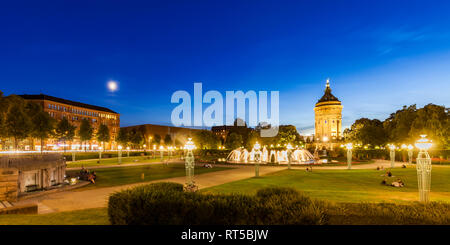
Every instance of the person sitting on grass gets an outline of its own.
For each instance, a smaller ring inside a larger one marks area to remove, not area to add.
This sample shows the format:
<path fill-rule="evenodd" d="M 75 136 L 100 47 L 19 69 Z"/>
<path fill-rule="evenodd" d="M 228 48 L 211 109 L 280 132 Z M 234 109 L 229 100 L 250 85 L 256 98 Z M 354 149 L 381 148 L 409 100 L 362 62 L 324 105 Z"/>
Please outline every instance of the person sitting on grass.
<path fill-rule="evenodd" d="M 387 171 L 386 174 L 386 176 L 391 177 L 392 177 L 392 175 L 391 171 Z"/>
<path fill-rule="evenodd" d="M 387 179 L 386 178 L 380 183 L 383 185 L 387 185 Z"/>
<path fill-rule="evenodd" d="M 94 184 L 95 184 L 95 176 L 93 174 L 89 174 L 88 178 L 88 182 L 89 181 Z"/>

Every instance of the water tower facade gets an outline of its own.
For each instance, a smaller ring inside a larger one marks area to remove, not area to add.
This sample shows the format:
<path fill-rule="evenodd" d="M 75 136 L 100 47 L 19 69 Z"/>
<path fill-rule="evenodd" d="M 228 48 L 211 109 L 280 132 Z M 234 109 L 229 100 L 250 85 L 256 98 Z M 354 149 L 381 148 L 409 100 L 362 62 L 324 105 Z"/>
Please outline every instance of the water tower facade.
<path fill-rule="evenodd" d="M 319 100 L 316 104 L 314 109 L 315 113 L 315 130 L 314 141 L 320 146 L 324 146 L 327 148 L 333 148 L 333 143 L 341 139 L 342 137 L 342 109 L 343 107 L 341 103 L 331 92 L 329 81 L 328 79 L 327 82 L 325 92 L 323 96 Z"/>

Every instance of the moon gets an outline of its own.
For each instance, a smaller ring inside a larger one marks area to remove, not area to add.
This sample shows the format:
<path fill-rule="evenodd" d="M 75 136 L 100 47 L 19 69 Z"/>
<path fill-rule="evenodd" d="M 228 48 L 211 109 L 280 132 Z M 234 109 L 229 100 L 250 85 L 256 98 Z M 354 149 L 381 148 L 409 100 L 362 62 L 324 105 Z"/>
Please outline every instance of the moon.
<path fill-rule="evenodd" d="M 114 92 L 118 90 L 118 83 L 116 81 L 112 81 L 112 80 L 108 82 L 107 85 L 108 89 L 110 92 Z"/>

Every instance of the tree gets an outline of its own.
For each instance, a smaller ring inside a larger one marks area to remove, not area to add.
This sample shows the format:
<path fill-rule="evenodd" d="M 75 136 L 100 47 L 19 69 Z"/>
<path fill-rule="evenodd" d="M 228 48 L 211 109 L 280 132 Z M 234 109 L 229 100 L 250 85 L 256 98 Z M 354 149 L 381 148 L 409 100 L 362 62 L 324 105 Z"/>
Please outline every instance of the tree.
<path fill-rule="evenodd" d="M 7 137 L 12 137 L 14 141 L 14 149 L 18 151 L 18 145 L 19 141 L 24 139 L 30 135 L 32 126 L 31 121 L 29 117 L 26 113 L 23 106 L 19 103 L 14 103 L 10 106 L 6 115 L 6 119 L 4 125 L 5 132 Z"/>
<path fill-rule="evenodd" d="M 40 145 L 41 153 L 43 152 L 44 144 L 44 140 L 48 139 L 53 134 L 55 127 L 54 129 L 55 122 L 53 118 L 46 112 L 42 110 L 41 111 L 33 116 L 32 121 L 32 131 L 31 135 L 36 138 L 40 140 Z"/>
<path fill-rule="evenodd" d="M 55 134 L 58 139 L 58 140 L 62 140 L 64 144 L 64 153 L 66 150 L 66 142 L 68 141 L 72 141 L 75 135 L 75 133 L 76 127 L 71 124 L 67 119 L 66 117 L 62 117 L 64 118 L 58 122 L 55 130 Z"/>
<path fill-rule="evenodd" d="M 236 133 L 230 133 L 226 139 L 225 143 L 225 147 L 228 149 L 235 149 L 240 147 L 243 146 L 243 141 L 242 136 Z"/>
<path fill-rule="evenodd" d="M 132 143 L 135 148 L 138 148 L 143 144 L 144 140 L 144 136 L 141 131 L 142 130 L 136 129 L 132 129 L 129 133 L 129 139 L 131 143 Z"/>
<path fill-rule="evenodd" d="M 158 146 L 160 145 L 161 141 L 161 136 L 159 134 L 155 134 L 153 138 L 153 144 L 157 145 Z"/>
<path fill-rule="evenodd" d="M 365 145 L 378 146 L 383 145 L 387 143 L 388 139 L 385 128 L 383 126 L 383 122 L 377 119 L 372 120 L 367 118 L 362 118 L 355 121 L 349 129 L 344 130 L 344 135 L 347 140 L 351 141 Z"/>
<path fill-rule="evenodd" d="M 103 149 L 104 147 L 104 142 L 109 142 L 110 140 L 110 134 L 108 126 L 104 124 L 101 124 L 99 127 L 98 131 L 96 137 L 97 135 L 97 140 L 103 144 Z"/>
<path fill-rule="evenodd" d="M 165 138 L 164 139 L 164 143 L 167 147 L 168 146 L 172 145 L 172 139 L 170 134 L 166 134 Z"/>
<path fill-rule="evenodd" d="M 438 145 L 438 147 L 442 147 L 444 148 L 449 146 L 450 135 L 449 126 L 450 128 L 449 121 L 450 119 L 449 110 L 443 106 L 440 106 L 432 104 L 428 104 L 422 108 L 417 110 L 415 119 L 412 123 L 408 134 L 410 141 L 414 140 L 419 139 L 421 134 L 426 134 L 428 138 L 432 139 L 434 143 Z"/>
<path fill-rule="evenodd" d="M 85 118 L 81 122 L 78 134 L 79 134 L 81 142 L 84 142 L 89 141 L 92 139 L 94 130 L 89 120 Z"/>
<path fill-rule="evenodd" d="M 220 141 L 216 135 L 211 131 L 207 130 L 202 130 L 195 133 L 193 138 L 196 145 L 201 149 L 217 149 L 218 146 Z"/>
<path fill-rule="evenodd" d="M 118 134 L 116 141 L 125 146 L 130 142 L 130 139 L 128 130 L 124 128 L 120 128 Z"/>

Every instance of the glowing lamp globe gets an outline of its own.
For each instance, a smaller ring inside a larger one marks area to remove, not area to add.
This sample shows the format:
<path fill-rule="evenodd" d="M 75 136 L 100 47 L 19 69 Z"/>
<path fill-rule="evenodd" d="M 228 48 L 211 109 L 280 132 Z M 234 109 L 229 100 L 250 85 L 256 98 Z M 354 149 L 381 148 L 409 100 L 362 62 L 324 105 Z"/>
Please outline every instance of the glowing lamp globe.
<path fill-rule="evenodd" d="M 402 149 L 406 149 L 407 147 L 407 145 L 406 144 L 402 144 L 401 147 Z"/>
<path fill-rule="evenodd" d="M 389 145 L 389 147 L 391 150 L 395 150 L 396 149 L 395 145 L 391 144 L 393 145 Z"/>
<path fill-rule="evenodd" d="M 411 144 L 409 146 L 408 144 L 408 149 L 411 150 L 414 148 Z"/>
<path fill-rule="evenodd" d="M 127 147 L 127 150 L 130 150 L 130 147 Z"/>
<path fill-rule="evenodd" d="M 160 150 L 164 150 L 164 146 L 163 148 L 162 144 L 159 148 Z"/>
<path fill-rule="evenodd" d="M 122 148 L 121 144 L 120 146 L 119 144 L 118 149 L 121 150 Z"/>
<path fill-rule="evenodd" d="M 188 150 L 192 150 L 195 149 L 195 145 L 191 138 L 188 138 L 188 141 L 186 143 L 184 148 Z"/>
<path fill-rule="evenodd" d="M 328 137 L 324 136 L 323 139 L 324 142 L 327 142 L 328 141 Z"/>
<path fill-rule="evenodd" d="M 156 150 L 156 145 L 153 145 L 153 150 Z"/>
<path fill-rule="evenodd" d="M 353 149 L 353 144 L 351 143 L 347 143 L 346 146 L 347 149 L 349 150 Z"/>
<path fill-rule="evenodd" d="M 260 149 L 260 145 L 257 141 L 254 146 L 255 151 L 256 150 L 259 150 Z"/>
<path fill-rule="evenodd" d="M 289 142 L 289 144 L 287 144 L 286 148 L 290 150 L 294 148 L 292 146 Z"/>
<path fill-rule="evenodd" d="M 416 147 L 423 151 L 427 151 L 432 145 L 432 141 L 427 139 L 426 136 L 427 135 L 421 135 L 421 139 L 418 140 L 415 144 Z"/>

